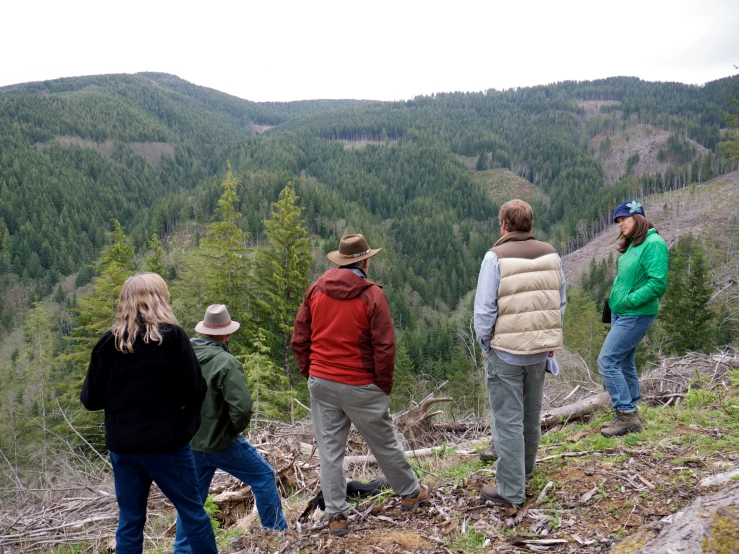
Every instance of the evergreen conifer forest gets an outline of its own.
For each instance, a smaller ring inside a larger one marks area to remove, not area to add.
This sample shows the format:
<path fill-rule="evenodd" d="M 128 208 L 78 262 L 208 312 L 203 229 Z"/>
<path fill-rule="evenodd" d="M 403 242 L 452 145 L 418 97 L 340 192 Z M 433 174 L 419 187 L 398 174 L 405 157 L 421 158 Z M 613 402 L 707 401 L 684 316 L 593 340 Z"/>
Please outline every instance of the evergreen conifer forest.
<path fill-rule="evenodd" d="M 161 73 L 69 78 L 0 88 L 0 449 L 6 468 L 0 479 L 6 485 L 39 486 L 61 451 L 77 466 L 98 463 L 88 444 L 103 452 L 101 414 L 83 412 L 78 395 L 93 343 L 112 322 L 120 286 L 133 271 L 155 271 L 167 279 L 177 320 L 190 334 L 210 303 L 225 303 L 242 328 L 231 341 L 231 350 L 243 362 L 260 419 L 305 419 L 307 391 L 289 348 L 291 326 L 307 285 L 329 266 L 326 256 L 346 233 L 363 232 L 372 248 L 384 249 L 373 261 L 370 278 L 384 286 L 395 325 L 398 350 L 393 409 L 401 409 L 449 380 L 447 392 L 457 400 L 448 410 L 450 418 L 487 411 L 479 352 L 469 322 L 481 259 L 498 237 L 498 209 L 505 200 L 521 196 L 533 206 L 536 238 L 550 242 L 567 261 L 604 233 L 614 235 L 611 210 L 624 199 L 637 198 L 648 208 L 659 203 L 667 221 L 680 220 L 686 212 L 670 211 L 671 194 L 681 191 L 698 207 L 712 183 L 729 176 L 736 183 L 739 76 L 694 86 L 621 77 L 479 93 L 441 93 L 401 102 L 323 100 L 283 103 L 253 103 Z M 695 228 L 695 237 L 675 243 L 664 310 L 640 354 L 648 362 L 664 353 L 709 352 L 735 343 L 739 324 L 736 251 L 739 246 L 736 203 L 720 228 Z M 616 251 L 591 257 L 571 281 L 564 342 L 597 375 L 594 364 L 606 331 L 597 321 L 615 272 Z M 706 214 L 732 208 L 716 197 Z"/>

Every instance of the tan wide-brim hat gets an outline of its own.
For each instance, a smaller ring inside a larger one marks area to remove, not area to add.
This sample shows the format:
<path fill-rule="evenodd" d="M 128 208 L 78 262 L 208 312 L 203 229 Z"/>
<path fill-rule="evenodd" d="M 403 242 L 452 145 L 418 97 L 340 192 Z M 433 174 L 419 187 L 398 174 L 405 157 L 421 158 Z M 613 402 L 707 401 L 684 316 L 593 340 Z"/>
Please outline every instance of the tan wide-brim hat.
<path fill-rule="evenodd" d="M 232 321 L 228 311 L 225 305 L 210 305 L 207 309 L 203 321 L 200 321 L 195 327 L 195 331 L 202 334 L 215 336 L 231 334 L 240 328 L 240 322 Z"/>
<path fill-rule="evenodd" d="M 365 259 L 375 255 L 382 249 L 370 249 L 365 237 L 361 234 L 350 234 L 342 237 L 339 244 L 339 249 L 331 252 L 327 254 L 327 258 L 333 263 L 340 266 L 348 265 Z"/>

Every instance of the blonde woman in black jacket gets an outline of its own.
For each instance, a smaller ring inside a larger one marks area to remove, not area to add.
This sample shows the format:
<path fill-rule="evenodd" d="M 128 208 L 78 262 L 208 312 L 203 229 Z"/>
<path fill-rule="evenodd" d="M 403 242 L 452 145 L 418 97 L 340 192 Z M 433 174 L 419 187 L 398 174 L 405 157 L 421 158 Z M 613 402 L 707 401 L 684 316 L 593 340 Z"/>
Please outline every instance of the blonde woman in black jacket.
<path fill-rule="evenodd" d="M 112 463 L 119 514 L 116 542 L 116 554 L 142 554 L 147 499 L 152 482 L 156 483 L 177 509 L 185 532 L 196 553 L 218 554 L 211 523 L 203 508 L 197 488 L 197 479 L 189 443 L 200 425 L 200 411 L 206 387 L 199 365 L 186 333 L 178 326 L 169 304 L 169 292 L 163 279 L 152 272 L 132 276 L 123 285 L 118 305 L 116 321 L 94 347 L 81 394 L 81 401 L 88 410 L 105 410 L 105 439 Z"/>

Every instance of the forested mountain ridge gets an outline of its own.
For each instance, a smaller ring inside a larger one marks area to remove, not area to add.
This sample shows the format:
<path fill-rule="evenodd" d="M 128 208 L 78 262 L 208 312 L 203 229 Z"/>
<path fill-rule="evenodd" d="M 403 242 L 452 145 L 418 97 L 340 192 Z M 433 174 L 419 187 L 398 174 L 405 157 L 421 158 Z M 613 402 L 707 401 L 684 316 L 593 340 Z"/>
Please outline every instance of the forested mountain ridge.
<path fill-rule="evenodd" d="M 140 256 L 147 250 L 152 233 L 163 239 L 182 221 L 210 221 L 221 191 L 219 177 L 230 159 L 239 182 L 240 224 L 250 245 L 262 241 L 268 208 L 288 181 L 292 179 L 317 249 L 330 249 L 343 232 L 364 231 L 373 243 L 385 247 L 387 263 L 376 264 L 377 277 L 383 284 L 403 327 L 411 333 L 430 308 L 446 315 L 475 285 L 480 259 L 496 238 L 498 205 L 511 196 L 526 196 L 534 204 L 537 236 L 553 243 L 564 254 L 574 250 L 610 224 L 610 210 L 623 199 L 679 188 L 737 168 L 718 147 L 725 125 L 724 112 L 732 109 L 725 95 L 738 93 L 739 77 L 723 79 L 700 87 L 671 83 L 652 83 L 625 77 L 478 93 L 442 93 L 400 102 L 339 101 L 325 100 L 284 103 L 255 103 L 192 84 L 169 74 L 144 73 L 135 75 L 103 75 L 17 85 L 0 89 L 0 290 L 0 322 L 20 321 L 29 301 L 50 293 L 61 278 L 85 268 L 78 285 L 90 278 L 87 268 L 104 246 L 110 218 L 119 220 Z M 652 166 L 629 151 L 638 132 L 667 139 Z M 610 184 L 603 164 L 611 149 L 621 148 L 627 166 L 623 176 Z M 255 136 L 254 124 L 270 130 Z M 466 167 L 459 159 L 475 160 L 474 167 Z M 346 142 L 362 141 L 360 148 L 346 146 Z"/>
<path fill-rule="evenodd" d="M 146 245 L 152 233 L 163 235 L 182 219 L 191 217 L 193 208 L 185 195 L 199 183 L 225 169 L 226 153 L 236 143 L 253 135 L 253 123 L 278 124 L 305 113 L 361 102 L 347 101 L 320 101 L 282 104 L 272 103 L 258 104 L 192 84 L 167 74 L 149 74 L 109 75 L 63 79 L 0 88 L 0 281 L 1 301 L 10 289 L 18 297 L 18 278 L 24 286 L 32 285 L 36 298 L 50 292 L 57 281 L 93 261 L 103 245 L 110 218 L 116 218 L 126 226 L 136 247 Z M 10 315 L 0 305 L 0 319 L 8 323 Z"/>

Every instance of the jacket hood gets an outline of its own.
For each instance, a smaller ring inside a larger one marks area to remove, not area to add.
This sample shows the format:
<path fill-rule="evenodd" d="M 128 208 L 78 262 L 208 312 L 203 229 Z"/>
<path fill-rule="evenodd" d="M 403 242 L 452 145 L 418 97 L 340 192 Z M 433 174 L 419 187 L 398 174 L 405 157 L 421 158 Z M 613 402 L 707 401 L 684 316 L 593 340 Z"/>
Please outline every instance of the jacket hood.
<path fill-rule="evenodd" d="M 350 270 L 343 268 L 333 268 L 326 271 L 323 275 L 316 283 L 316 287 L 322 292 L 333 298 L 342 300 L 354 298 L 358 296 L 366 289 L 376 284 L 357 275 Z"/>
<path fill-rule="evenodd" d="M 194 338 L 190 340 L 199 363 L 203 364 L 208 362 L 218 354 L 227 351 L 225 347 L 221 344 L 207 339 L 199 338 Z"/>

